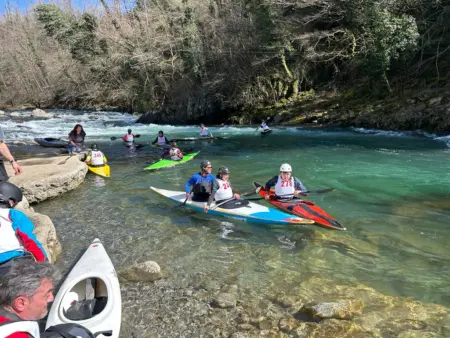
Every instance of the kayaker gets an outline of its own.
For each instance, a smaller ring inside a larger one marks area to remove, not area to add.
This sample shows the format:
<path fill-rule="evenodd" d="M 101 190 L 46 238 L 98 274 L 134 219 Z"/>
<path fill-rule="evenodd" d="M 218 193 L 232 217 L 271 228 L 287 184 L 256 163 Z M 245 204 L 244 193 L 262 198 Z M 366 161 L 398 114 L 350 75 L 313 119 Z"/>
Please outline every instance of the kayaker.
<path fill-rule="evenodd" d="M 164 152 L 161 157 L 162 158 L 166 158 L 166 157 L 172 160 L 177 161 L 183 159 L 183 155 L 181 151 L 177 146 L 177 144 L 176 142 L 172 142 L 171 144 L 171 148 L 164 151 Z"/>
<path fill-rule="evenodd" d="M 204 124 L 201 124 L 200 127 L 200 137 L 208 137 L 208 136 L 212 138 L 214 137 L 211 132 L 210 132 L 208 128 L 206 128 Z"/>
<path fill-rule="evenodd" d="M 69 134 L 69 144 L 68 146 L 69 154 L 72 154 L 74 151 L 79 152 L 85 149 L 84 139 L 85 139 L 86 134 L 81 124 L 76 124 L 74 128 Z"/>
<path fill-rule="evenodd" d="M 202 160 L 200 166 L 201 171 L 195 174 L 189 179 L 185 185 L 186 199 L 192 194 L 192 200 L 199 202 L 207 202 L 212 191 L 212 187 L 215 177 L 211 174 L 212 168 L 211 163 L 207 160 Z"/>
<path fill-rule="evenodd" d="M 6 338 L 24 338 L 35 337 L 36 328 L 32 331 L 31 321 L 37 321 L 45 317 L 48 311 L 48 303 L 52 302 L 54 298 L 53 294 L 54 286 L 58 278 L 58 273 L 50 263 L 46 262 L 37 262 L 23 259 L 21 260 L 14 260 L 7 274 L 0 277 L 0 321 L 1 329 L 13 324 L 4 324 L 10 322 L 20 322 L 14 325 L 14 333 L 7 335 Z"/>
<path fill-rule="evenodd" d="M 268 120 L 262 120 L 261 126 L 259 127 L 263 130 L 261 131 L 265 131 L 270 130 L 270 129 L 267 124 L 266 121 Z"/>
<path fill-rule="evenodd" d="M 8 147 L 4 141 L 5 137 L 4 133 L 1 127 L 0 128 L 0 154 L 9 161 L 12 166 L 13 170 L 14 168 L 15 175 L 20 175 L 23 171 L 19 164 L 16 162 L 14 158 L 10 152 Z M 0 160 L 0 181 L 7 181 L 9 178 L 6 171 L 3 160 Z"/>
<path fill-rule="evenodd" d="M 265 185 L 265 190 L 269 191 L 273 186 L 275 190 L 275 194 L 273 198 L 278 199 L 282 198 L 283 199 L 289 198 L 298 197 L 308 190 L 306 188 L 298 178 L 292 176 L 292 168 L 289 164 L 285 163 L 280 166 L 280 174 L 267 181 Z M 266 200 L 271 199 L 268 193 L 265 197 Z"/>
<path fill-rule="evenodd" d="M 162 146 L 170 144 L 170 143 L 166 136 L 164 136 L 164 134 L 162 130 L 161 129 L 158 133 L 158 135 L 154 141 L 153 140 L 152 144 L 157 144 L 158 146 Z"/>
<path fill-rule="evenodd" d="M 100 151 L 99 152 L 97 144 L 91 144 L 91 149 L 88 154 L 84 162 L 90 166 L 94 167 L 98 167 L 103 166 L 107 163 L 107 159 L 104 154 Z"/>
<path fill-rule="evenodd" d="M 34 225 L 28 217 L 23 212 L 13 209 L 23 198 L 22 193 L 18 187 L 8 182 L 0 182 L 0 276 L 6 274 L 14 260 L 25 258 L 40 262 L 46 261 L 47 257 L 42 245 L 33 233 Z"/>
<path fill-rule="evenodd" d="M 132 135 L 132 130 L 130 129 L 129 128 L 127 134 L 122 137 L 122 140 L 125 142 L 134 142 L 134 140 L 136 137 L 133 133 Z"/>
<path fill-rule="evenodd" d="M 249 201 L 240 199 L 240 195 L 237 193 L 233 193 L 229 178 L 230 171 L 227 167 L 223 166 L 219 168 L 219 169 L 212 187 L 212 191 L 207 203 L 205 204 L 204 208 L 204 212 L 207 213 L 214 199 L 217 205 L 227 200 L 230 200 L 219 206 L 222 208 L 228 209 L 232 209 L 244 206 L 249 204 Z"/>

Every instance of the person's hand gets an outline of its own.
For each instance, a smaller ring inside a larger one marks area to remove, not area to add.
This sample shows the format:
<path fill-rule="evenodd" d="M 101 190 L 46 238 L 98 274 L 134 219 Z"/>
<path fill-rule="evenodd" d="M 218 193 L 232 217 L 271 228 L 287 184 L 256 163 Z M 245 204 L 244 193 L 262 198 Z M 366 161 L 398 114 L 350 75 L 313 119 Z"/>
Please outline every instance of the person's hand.
<path fill-rule="evenodd" d="M 271 199 L 270 198 L 269 194 L 266 194 L 264 198 L 267 200 Z"/>
<path fill-rule="evenodd" d="M 13 162 L 12 165 L 12 166 L 15 172 L 15 175 L 19 175 L 23 173 L 23 170 L 17 162 Z"/>
<path fill-rule="evenodd" d="M 209 209 L 209 208 L 208 204 L 205 204 L 204 209 L 204 213 L 207 213 Z"/>
<path fill-rule="evenodd" d="M 237 193 L 235 193 L 234 196 L 234 198 L 239 199 L 240 197 L 241 196 Z"/>
<path fill-rule="evenodd" d="M 307 195 L 303 192 L 299 190 L 297 190 L 294 192 L 294 196 L 298 198 L 302 198 L 300 197 L 305 196 Z"/>
<path fill-rule="evenodd" d="M 188 199 L 190 195 L 190 193 L 186 193 L 186 199 Z"/>

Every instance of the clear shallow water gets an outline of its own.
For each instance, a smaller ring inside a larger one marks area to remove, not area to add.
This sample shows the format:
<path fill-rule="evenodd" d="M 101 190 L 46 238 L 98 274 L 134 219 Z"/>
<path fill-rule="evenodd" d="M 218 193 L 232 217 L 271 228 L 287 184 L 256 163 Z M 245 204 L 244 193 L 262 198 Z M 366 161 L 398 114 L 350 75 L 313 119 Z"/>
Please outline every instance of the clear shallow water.
<path fill-rule="evenodd" d="M 134 118 L 114 112 L 101 121 L 89 119 L 88 114 L 65 114 L 71 118 L 69 122 L 55 123 L 56 119 L 39 122 L 10 120 L 2 125 L 13 140 L 33 139 L 43 129 L 47 136 L 63 136 L 78 122 L 84 122 L 89 139 L 98 143 L 109 159 L 113 176 L 107 180 L 88 174 L 85 184 L 60 198 L 36 205 L 35 210 L 51 216 L 64 247 L 62 263 L 66 264 L 95 237 L 101 238 L 117 267 L 125 267 L 138 260 L 150 259 L 158 261 L 170 278 L 176 280 L 193 273 L 202 273 L 222 281 L 235 283 L 264 291 L 274 287 L 287 292 L 306 278 L 316 276 L 333 279 L 338 283 L 363 283 L 389 295 L 399 295 L 450 306 L 450 248 L 447 243 L 450 233 L 450 150 L 442 139 L 417 133 L 397 133 L 361 130 L 333 130 L 285 128 L 277 130 L 271 135 L 262 137 L 251 127 L 212 127 L 213 134 L 227 137 L 221 140 L 178 143 L 183 150 L 201 150 L 197 159 L 180 166 L 155 172 L 142 171 L 148 162 L 156 159 L 160 153 L 148 146 L 133 153 L 116 141 L 109 141 L 109 136 L 121 136 L 130 125 L 135 133 L 141 134 L 140 143 L 150 143 L 159 129 L 163 129 L 169 138 L 195 136 L 199 129 L 194 126 L 177 127 L 133 125 Z M 295 173 L 310 190 L 332 187 L 337 189 L 329 194 L 307 196 L 348 228 L 346 232 L 331 231 L 314 226 L 292 227 L 259 226 L 227 219 L 215 218 L 179 208 L 173 209 L 174 204 L 150 191 L 149 185 L 182 191 L 188 177 L 198 170 L 199 161 L 208 157 L 216 171 L 220 165 L 227 165 L 231 171 L 231 180 L 235 189 L 242 192 L 252 189 L 251 181 L 263 182 L 277 173 L 280 163 L 287 162 L 293 166 Z M 15 149 L 31 154 L 43 148 L 26 146 Z M 30 129 L 20 131 L 19 125 L 27 125 Z"/>

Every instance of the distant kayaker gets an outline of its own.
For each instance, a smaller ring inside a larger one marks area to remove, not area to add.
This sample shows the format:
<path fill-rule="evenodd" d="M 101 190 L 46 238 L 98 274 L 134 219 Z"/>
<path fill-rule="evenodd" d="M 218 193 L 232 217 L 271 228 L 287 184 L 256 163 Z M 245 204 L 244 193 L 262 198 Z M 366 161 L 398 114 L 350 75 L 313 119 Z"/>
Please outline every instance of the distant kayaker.
<path fill-rule="evenodd" d="M 298 197 L 308 190 L 306 188 L 298 178 L 292 176 L 292 167 L 286 163 L 281 165 L 280 170 L 280 174 L 274 177 L 268 181 L 265 185 L 265 190 L 268 191 L 274 186 L 275 192 L 274 198 L 278 199 L 282 198 L 283 199 L 295 197 Z M 270 199 L 269 194 L 266 194 L 265 199 Z"/>
<path fill-rule="evenodd" d="M 5 330 L 10 330 L 7 335 L 0 334 L 1 337 L 14 338 L 26 338 L 39 336 L 39 327 L 31 321 L 37 321 L 45 317 L 48 311 L 48 304 L 54 300 L 53 290 L 58 278 L 58 273 L 50 263 L 46 262 L 36 262 L 31 259 L 28 260 L 22 259 L 13 261 L 7 274 L 0 277 L 0 331 Z"/>
<path fill-rule="evenodd" d="M 0 182 L 0 277 L 6 274 L 9 270 L 13 261 L 23 259 L 41 262 L 45 261 L 47 257 L 42 245 L 33 233 L 34 225 L 28 217 L 22 211 L 12 209 L 23 199 L 22 191 L 16 186 L 8 182 Z"/>
<path fill-rule="evenodd" d="M 177 161 L 183 159 L 183 155 L 181 151 L 177 146 L 177 144 L 176 142 L 172 142 L 171 144 L 171 148 L 164 151 L 164 152 L 161 157 L 162 158 L 166 158 L 166 157 L 172 160 Z"/>
<path fill-rule="evenodd" d="M 185 185 L 186 199 L 192 194 L 192 200 L 199 202 L 207 202 L 212 191 L 212 187 L 215 177 L 211 174 L 212 168 L 211 163 L 207 160 L 202 160 L 200 166 L 201 171 L 195 174 L 189 179 Z"/>
<path fill-rule="evenodd" d="M 68 146 L 69 154 L 72 154 L 74 151 L 79 152 L 85 149 L 84 139 L 85 139 L 86 134 L 81 124 L 76 124 L 74 128 L 69 134 L 69 144 Z"/>
<path fill-rule="evenodd" d="M 23 171 L 19 164 L 16 162 L 14 158 L 10 152 L 8 147 L 4 141 L 5 140 L 5 136 L 3 131 L 1 127 L 0 128 L 0 154 L 9 161 L 12 166 L 13 170 L 14 168 L 15 175 L 20 175 Z M 7 181 L 9 178 L 6 172 L 6 171 L 3 160 L 0 160 L 0 181 Z"/>
<path fill-rule="evenodd" d="M 99 150 L 97 144 L 91 144 L 91 149 L 88 154 L 84 162 L 90 166 L 94 167 L 98 167 L 103 166 L 107 163 L 107 159 L 103 153 Z"/>
<path fill-rule="evenodd" d="M 134 142 L 134 140 L 136 137 L 133 133 L 132 135 L 132 130 L 130 129 L 129 128 L 127 134 L 122 137 L 122 140 L 125 142 Z"/>
<path fill-rule="evenodd" d="M 266 122 L 269 120 L 262 120 L 261 126 L 259 127 L 263 130 L 262 131 L 270 130 L 270 129 Z"/>
<path fill-rule="evenodd" d="M 219 169 L 212 187 L 212 192 L 207 202 L 204 207 L 204 212 L 207 213 L 213 200 L 215 199 L 216 205 L 225 201 L 230 200 L 219 206 L 222 208 L 231 209 L 244 206 L 249 204 L 249 201 L 239 199 L 240 195 L 237 193 L 233 193 L 229 178 L 230 170 L 226 167 L 222 166 Z"/>
<path fill-rule="evenodd" d="M 214 137 L 209 129 L 203 124 L 201 124 L 200 127 L 200 137 L 208 137 L 208 136 L 212 138 Z"/>
<path fill-rule="evenodd" d="M 170 143 L 166 136 L 164 136 L 164 134 L 162 130 L 161 129 L 158 133 L 158 135 L 154 141 L 153 140 L 152 144 L 157 144 L 158 146 L 162 146 L 170 144 Z"/>

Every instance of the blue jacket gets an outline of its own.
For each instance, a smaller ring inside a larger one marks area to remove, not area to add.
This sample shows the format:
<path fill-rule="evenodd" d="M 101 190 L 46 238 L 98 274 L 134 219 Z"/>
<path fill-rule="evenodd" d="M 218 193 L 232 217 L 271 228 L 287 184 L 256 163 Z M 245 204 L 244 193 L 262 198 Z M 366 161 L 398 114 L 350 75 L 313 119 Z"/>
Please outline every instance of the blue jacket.
<path fill-rule="evenodd" d="M 197 185 L 203 185 L 208 184 L 212 189 L 212 185 L 215 180 L 215 179 L 214 175 L 210 174 L 206 176 L 202 176 L 201 173 L 196 173 L 189 179 L 185 185 L 185 192 L 187 193 L 191 193 L 191 185 L 193 188 Z"/>
<path fill-rule="evenodd" d="M 13 223 L 11 225 L 14 232 L 19 243 L 23 246 L 24 250 L 30 253 L 34 256 L 36 260 L 40 262 L 46 260 L 47 256 L 43 247 L 41 243 L 37 239 L 33 232 L 34 228 L 34 225 L 28 217 L 22 212 L 14 209 L 9 209 L 9 221 Z M 0 252 L 0 264 L 9 260 L 16 257 L 24 255 L 24 251 L 16 250 L 14 251 Z M 0 242 L 2 240 L 0 237 Z M 0 245 L 1 248 L 1 242 Z"/>

